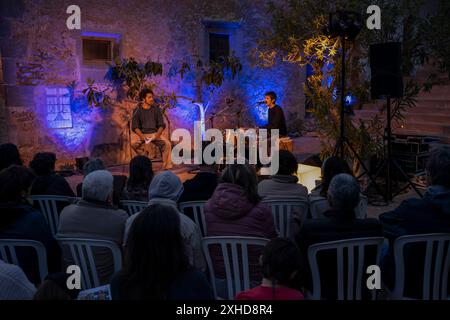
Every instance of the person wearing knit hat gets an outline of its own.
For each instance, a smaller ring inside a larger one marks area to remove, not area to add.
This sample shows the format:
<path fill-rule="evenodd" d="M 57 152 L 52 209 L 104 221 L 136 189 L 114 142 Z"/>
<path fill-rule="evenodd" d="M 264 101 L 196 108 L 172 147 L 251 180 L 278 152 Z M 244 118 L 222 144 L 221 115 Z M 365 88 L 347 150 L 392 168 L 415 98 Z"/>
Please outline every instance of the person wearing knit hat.
<path fill-rule="evenodd" d="M 153 179 L 149 187 L 149 205 L 159 203 L 175 207 L 179 213 L 180 217 L 181 231 L 191 265 L 198 270 L 204 271 L 206 267 L 205 261 L 201 249 L 201 237 L 199 228 L 197 226 L 190 218 L 178 211 L 177 202 L 184 190 L 183 185 L 179 177 L 170 171 L 165 171 L 156 175 Z M 133 222 L 139 214 L 139 213 L 128 218 L 125 226 L 124 245 L 125 247 L 130 228 Z"/>

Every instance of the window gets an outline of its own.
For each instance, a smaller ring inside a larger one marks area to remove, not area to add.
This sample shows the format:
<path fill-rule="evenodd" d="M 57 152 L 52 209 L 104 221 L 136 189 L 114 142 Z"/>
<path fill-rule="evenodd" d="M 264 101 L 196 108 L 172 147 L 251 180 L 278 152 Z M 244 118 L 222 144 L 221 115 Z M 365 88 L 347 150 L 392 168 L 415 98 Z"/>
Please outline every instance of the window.
<path fill-rule="evenodd" d="M 204 26 L 204 35 L 202 38 L 202 56 L 205 61 L 218 61 L 220 57 L 226 57 L 232 54 L 238 57 L 241 57 L 241 34 L 239 31 L 241 25 L 241 21 L 226 21 L 211 19 L 203 19 L 202 22 Z"/>
<path fill-rule="evenodd" d="M 100 39 L 82 38 L 82 46 L 83 62 L 112 62 L 112 53 L 113 43 L 112 39 Z"/>
<path fill-rule="evenodd" d="M 46 88 L 46 95 L 47 117 L 48 128 L 72 128 L 72 117 L 70 103 L 70 93 L 68 88 Z"/>
<path fill-rule="evenodd" d="M 230 55 L 230 35 L 228 34 L 209 33 L 209 60 L 212 61 L 219 61 L 220 56 L 221 57 L 226 57 Z"/>

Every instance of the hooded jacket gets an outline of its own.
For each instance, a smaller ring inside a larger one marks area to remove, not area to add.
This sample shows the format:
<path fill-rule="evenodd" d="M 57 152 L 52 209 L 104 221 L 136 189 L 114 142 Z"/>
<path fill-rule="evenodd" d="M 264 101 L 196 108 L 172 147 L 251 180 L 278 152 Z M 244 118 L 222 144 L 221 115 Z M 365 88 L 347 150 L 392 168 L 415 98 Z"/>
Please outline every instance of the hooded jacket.
<path fill-rule="evenodd" d="M 393 249 L 394 242 L 398 237 L 406 235 L 433 233 L 450 233 L 450 189 L 437 185 L 428 188 L 422 199 L 409 199 L 402 202 L 400 206 L 393 211 L 382 214 L 379 218 L 382 224 L 385 237 L 389 239 L 389 249 L 382 262 L 385 282 L 392 288 L 395 280 L 395 269 Z M 424 252 L 421 248 L 416 248 L 405 253 L 406 264 L 407 266 L 405 277 L 405 295 L 419 298 L 422 294 L 423 264 Z"/>
<path fill-rule="evenodd" d="M 264 200 L 291 199 L 298 199 L 308 201 L 308 191 L 306 187 L 298 183 L 298 177 L 290 175 L 274 175 L 269 178 L 258 183 L 258 192 L 260 196 L 264 198 Z"/>
<path fill-rule="evenodd" d="M 180 179 L 176 175 L 169 171 L 164 171 L 154 177 L 149 187 L 149 205 L 158 203 L 172 206 L 176 208 L 180 216 L 180 230 L 186 247 L 187 255 L 192 266 L 196 269 L 202 271 L 206 270 L 205 262 L 201 248 L 201 240 L 200 231 L 195 223 L 191 219 L 180 212 L 177 207 L 177 202 L 183 191 L 183 186 Z M 124 245 L 125 247 L 131 225 L 139 213 L 134 215 L 133 215 L 127 219 L 125 228 Z"/>
<path fill-rule="evenodd" d="M 267 238 L 272 239 L 278 236 L 271 211 L 269 207 L 261 203 L 255 204 L 249 202 L 245 195 L 243 188 L 238 185 L 229 183 L 221 183 L 217 187 L 212 197 L 205 205 L 204 211 L 207 227 L 208 236 L 238 236 Z M 258 258 L 261 251 L 250 250 L 249 257 L 250 271 L 251 279 L 260 279 L 258 264 Z M 224 277 L 224 268 L 223 259 L 218 251 L 212 250 L 211 253 L 212 259 L 215 263 L 216 275 L 220 277 Z"/>

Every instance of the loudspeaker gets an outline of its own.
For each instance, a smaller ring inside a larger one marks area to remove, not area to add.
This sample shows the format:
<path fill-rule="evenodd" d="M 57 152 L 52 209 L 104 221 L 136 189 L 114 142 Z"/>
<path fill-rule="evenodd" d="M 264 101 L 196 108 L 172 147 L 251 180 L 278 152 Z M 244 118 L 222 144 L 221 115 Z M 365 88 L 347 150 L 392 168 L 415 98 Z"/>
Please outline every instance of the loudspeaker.
<path fill-rule="evenodd" d="M 391 42 L 389 43 L 375 44 L 370 46 L 370 56 L 371 78 L 371 95 L 372 99 L 384 98 L 388 96 L 392 98 L 400 98 L 403 94 L 403 82 L 401 68 L 401 42 Z"/>

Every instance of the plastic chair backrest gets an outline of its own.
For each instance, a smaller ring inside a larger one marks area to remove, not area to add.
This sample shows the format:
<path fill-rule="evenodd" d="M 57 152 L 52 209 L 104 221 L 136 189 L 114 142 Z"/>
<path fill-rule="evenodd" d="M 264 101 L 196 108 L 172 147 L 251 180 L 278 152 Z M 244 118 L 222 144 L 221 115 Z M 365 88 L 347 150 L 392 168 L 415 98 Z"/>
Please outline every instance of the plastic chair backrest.
<path fill-rule="evenodd" d="M 216 288 L 214 267 L 209 248 L 210 246 L 219 245 L 220 247 L 221 254 L 224 260 L 225 274 L 227 285 L 227 299 L 232 300 L 236 294 L 251 287 L 250 282 L 249 257 L 248 252 L 249 246 L 257 246 L 264 247 L 269 241 L 269 239 L 253 237 L 223 236 L 219 237 L 206 237 L 202 239 L 202 249 L 205 256 L 215 297 L 218 297 Z"/>
<path fill-rule="evenodd" d="M 424 269 L 422 295 L 422 299 L 427 300 L 432 300 L 449 299 L 448 288 L 448 281 L 450 262 L 450 234 L 440 233 L 434 234 L 425 234 L 401 236 L 394 241 L 394 253 L 396 269 L 395 274 L 395 286 L 391 296 L 395 299 L 409 298 L 404 296 L 405 280 L 405 265 L 404 252 L 405 246 L 413 244 L 422 244 L 426 245 L 426 249 L 424 259 Z"/>
<path fill-rule="evenodd" d="M 17 256 L 16 248 L 20 247 L 33 248 L 36 252 L 38 261 L 39 273 L 42 282 L 48 274 L 47 259 L 46 250 L 44 245 L 40 242 L 32 240 L 20 239 L 0 239 L 0 259 L 5 262 L 20 266 L 20 262 Z"/>
<path fill-rule="evenodd" d="M 122 264 L 122 255 L 120 247 L 115 243 L 111 241 L 93 239 L 71 238 L 59 238 L 57 239 L 62 249 L 66 246 L 69 247 L 69 251 L 73 260 L 75 265 L 79 266 L 81 270 L 81 280 L 83 289 L 88 289 L 100 286 L 100 281 L 97 273 L 97 269 L 94 255 L 93 248 L 106 248 L 110 250 L 113 258 L 114 268 L 114 272 L 120 271 Z"/>
<path fill-rule="evenodd" d="M 288 238 L 291 237 L 291 228 L 293 221 L 293 214 L 299 214 L 300 221 L 302 221 L 306 218 L 308 211 L 308 201 L 304 200 L 281 199 L 277 200 L 263 200 L 262 202 L 270 206 L 274 220 L 275 225 L 279 233 L 280 237 L 284 237 Z"/>
<path fill-rule="evenodd" d="M 311 245 L 308 250 L 308 258 L 312 275 L 313 287 L 312 299 L 317 300 L 322 298 L 321 293 L 321 280 L 317 258 L 317 254 L 322 251 L 330 251 L 335 250 L 337 254 L 336 268 L 337 272 L 337 300 L 361 300 L 362 296 L 362 290 L 363 276 L 367 270 L 363 270 L 365 259 L 365 250 L 367 246 L 376 246 L 376 258 L 375 265 L 379 266 L 381 247 L 384 241 L 383 237 L 371 237 L 369 238 L 358 238 L 327 242 Z M 347 263 L 344 265 L 344 253 L 346 251 Z M 375 299 L 376 293 L 375 289 L 372 294 L 372 299 Z M 345 265 L 348 269 L 345 275 Z M 355 256 L 355 250 L 359 253 Z M 333 270 L 333 266 L 328 267 Z M 347 279 L 345 284 L 345 279 Z"/>
<path fill-rule="evenodd" d="M 148 206 L 148 202 L 129 200 L 121 200 L 120 203 L 120 205 L 129 215 L 130 216 L 140 212 Z"/>
<path fill-rule="evenodd" d="M 41 212 L 43 213 L 53 235 L 56 236 L 58 229 L 60 212 L 59 211 L 58 204 L 64 203 L 69 204 L 75 202 L 80 198 L 68 197 L 64 196 L 44 195 L 33 195 L 29 197 L 38 203 Z"/>
<path fill-rule="evenodd" d="M 202 237 L 206 237 L 207 235 L 207 229 L 204 212 L 204 206 L 206 202 L 207 201 L 190 201 L 186 202 L 183 202 L 179 203 L 179 208 L 182 213 L 186 215 L 189 215 L 189 209 L 193 210 L 192 211 L 193 216 L 195 224 L 198 226 L 201 233 Z"/>

